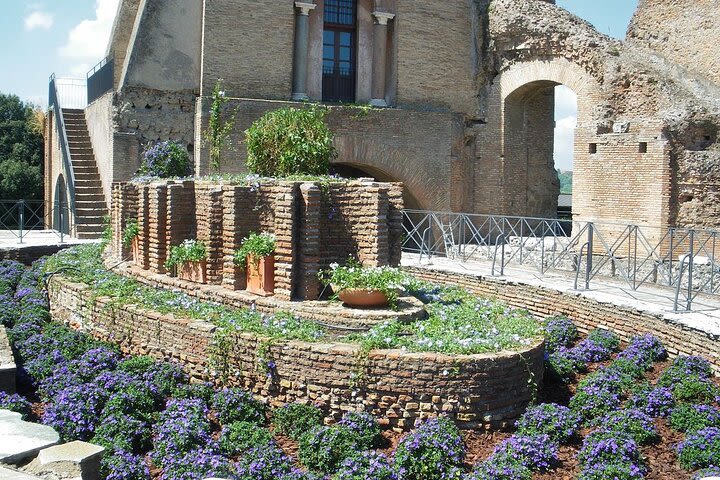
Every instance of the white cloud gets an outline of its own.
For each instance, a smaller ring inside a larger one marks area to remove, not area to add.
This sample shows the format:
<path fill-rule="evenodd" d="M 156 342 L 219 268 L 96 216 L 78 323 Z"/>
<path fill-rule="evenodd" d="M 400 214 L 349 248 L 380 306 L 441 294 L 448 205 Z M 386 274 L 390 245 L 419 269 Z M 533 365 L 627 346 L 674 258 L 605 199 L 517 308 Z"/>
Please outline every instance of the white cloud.
<path fill-rule="evenodd" d="M 76 72 L 85 66 L 92 64 L 102 59 L 105 54 L 117 9 L 119 0 L 96 0 L 95 18 L 83 20 L 69 32 L 66 43 L 59 48 L 59 55 L 68 58 L 78 60 L 78 64 L 71 67 L 71 71 Z"/>
<path fill-rule="evenodd" d="M 555 88 L 555 114 L 556 122 L 554 146 L 554 156 L 556 168 L 563 170 L 572 170 L 573 166 L 574 150 L 574 135 L 577 122 L 577 97 L 575 93 L 567 87 L 561 85 Z"/>
<path fill-rule="evenodd" d="M 47 12 L 38 9 L 34 9 L 29 15 L 24 18 L 24 26 L 26 31 L 31 31 L 37 29 L 43 29 L 47 30 L 51 28 L 54 22 L 53 15 Z M 33 5 L 33 7 L 39 7 L 39 5 Z"/>

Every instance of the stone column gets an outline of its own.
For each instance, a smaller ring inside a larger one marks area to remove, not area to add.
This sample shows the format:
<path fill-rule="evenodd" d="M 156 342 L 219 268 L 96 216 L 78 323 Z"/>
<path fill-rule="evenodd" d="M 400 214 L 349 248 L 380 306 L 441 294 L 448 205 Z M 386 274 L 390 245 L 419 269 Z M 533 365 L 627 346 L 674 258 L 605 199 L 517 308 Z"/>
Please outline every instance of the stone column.
<path fill-rule="evenodd" d="M 387 103 L 385 98 L 386 88 L 387 36 L 387 29 L 388 22 L 394 18 L 395 14 L 377 11 L 372 13 L 375 20 L 373 32 L 373 52 L 372 85 L 371 99 L 370 104 L 376 107 L 387 107 Z"/>
<path fill-rule="evenodd" d="M 293 80 L 292 99 L 298 101 L 303 101 L 308 100 L 307 89 L 308 42 L 309 28 L 309 14 L 317 6 L 313 3 L 299 2 L 295 2 L 295 7 L 297 11 L 295 19 L 295 36 L 294 51 Z"/>

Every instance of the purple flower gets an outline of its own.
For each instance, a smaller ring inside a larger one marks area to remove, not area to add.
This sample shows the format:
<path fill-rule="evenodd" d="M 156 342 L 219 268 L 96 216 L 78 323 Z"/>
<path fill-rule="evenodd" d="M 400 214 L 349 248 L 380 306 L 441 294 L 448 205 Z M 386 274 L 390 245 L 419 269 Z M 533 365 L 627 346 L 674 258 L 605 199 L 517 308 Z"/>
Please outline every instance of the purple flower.
<path fill-rule="evenodd" d="M 524 415 L 515 423 L 518 430 L 518 434 L 526 436 L 547 435 L 552 441 L 563 443 L 575 436 L 580 427 L 581 421 L 581 417 L 577 414 L 566 407 L 551 403 L 547 403 L 528 408 Z"/>
<path fill-rule="evenodd" d="M 687 469 L 694 469 L 715 466 L 720 462 L 720 428 L 716 427 L 707 427 L 687 436 L 684 442 L 680 443 L 677 448 L 679 461 L 682 466 Z"/>
<path fill-rule="evenodd" d="M 398 480 L 440 480 L 447 478 L 449 474 L 462 464 L 465 453 L 464 446 L 458 430 L 448 418 L 436 418 L 428 420 L 422 424 L 414 431 L 402 438 L 395 453 L 395 463 L 398 475 Z"/>
<path fill-rule="evenodd" d="M 517 459 L 521 464 L 530 469 L 544 471 L 553 467 L 559 463 L 558 454 L 559 448 L 557 442 L 553 441 L 549 435 L 542 434 L 531 436 L 520 435 L 516 434 L 503 442 L 495 448 L 493 455 L 507 456 Z"/>

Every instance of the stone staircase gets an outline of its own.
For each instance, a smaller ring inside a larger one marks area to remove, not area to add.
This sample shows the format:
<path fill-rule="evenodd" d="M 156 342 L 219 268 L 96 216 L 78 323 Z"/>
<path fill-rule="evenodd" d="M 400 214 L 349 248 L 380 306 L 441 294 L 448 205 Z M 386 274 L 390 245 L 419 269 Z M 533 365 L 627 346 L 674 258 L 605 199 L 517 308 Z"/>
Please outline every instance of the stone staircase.
<path fill-rule="evenodd" d="M 98 238 L 102 235 L 104 227 L 103 218 L 108 212 L 100 178 L 83 110 L 62 109 L 71 160 L 75 178 L 75 205 L 76 209 L 75 228 L 75 237 L 80 238 Z"/>

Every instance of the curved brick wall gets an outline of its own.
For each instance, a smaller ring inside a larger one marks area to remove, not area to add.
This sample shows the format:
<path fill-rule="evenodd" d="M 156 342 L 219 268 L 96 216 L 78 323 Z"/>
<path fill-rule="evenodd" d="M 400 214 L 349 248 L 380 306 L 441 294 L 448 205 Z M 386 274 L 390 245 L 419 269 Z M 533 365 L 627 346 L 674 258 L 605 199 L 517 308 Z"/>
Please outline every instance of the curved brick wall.
<path fill-rule="evenodd" d="M 503 352 L 492 355 L 453 356 L 392 350 L 371 351 L 365 360 L 360 359 L 357 346 L 345 344 L 318 344 L 290 341 L 269 344 L 252 335 L 236 333 L 231 340 L 232 348 L 226 357 L 232 372 L 226 384 L 245 387 L 274 405 L 295 401 L 320 402 L 329 412 L 328 422 L 338 420 L 344 411 L 361 408 L 373 413 L 383 425 L 399 430 L 412 429 L 416 419 L 444 413 L 452 417 L 461 428 L 506 428 L 523 412 L 533 393 L 528 384 L 529 374 L 542 383 L 544 343 L 539 342 L 524 352 Z M 126 354 L 149 354 L 158 358 L 179 360 L 194 379 L 213 379 L 208 367 L 214 328 L 210 323 L 165 316 L 129 306 L 114 307 L 101 297 L 91 302 L 89 287 L 55 276 L 49 286 L 51 312 L 55 319 L 88 332 L 96 338 L 117 343 Z M 270 358 L 277 365 L 270 377 L 263 365 Z M 264 359 L 257 359 L 257 352 L 266 348 L 268 352 Z M 355 379 L 361 373 L 361 381 Z"/>
<path fill-rule="evenodd" d="M 601 302 L 579 295 L 570 295 L 557 290 L 480 276 L 461 274 L 421 268 L 410 267 L 404 269 L 418 278 L 438 283 L 458 285 L 480 296 L 496 298 L 514 307 L 526 309 L 537 316 L 544 317 L 559 314 L 565 315 L 574 320 L 581 330 L 588 331 L 597 327 L 601 327 L 613 330 L 626 341 L 636 334 L 652 333 L 661 339 L 671 355 L 701 355 L 713 363 L 716 374 L 720 374 L 720 337 L 672 321 L 659 315 L 624 306 Z"/>

